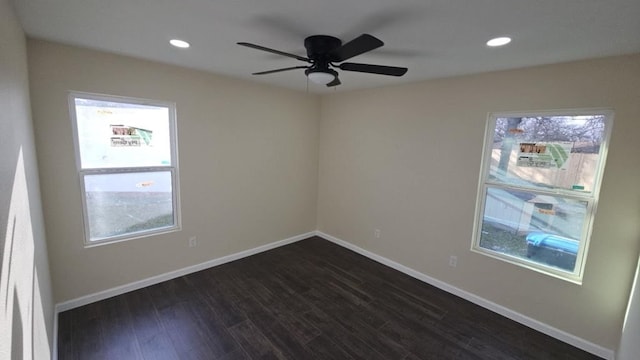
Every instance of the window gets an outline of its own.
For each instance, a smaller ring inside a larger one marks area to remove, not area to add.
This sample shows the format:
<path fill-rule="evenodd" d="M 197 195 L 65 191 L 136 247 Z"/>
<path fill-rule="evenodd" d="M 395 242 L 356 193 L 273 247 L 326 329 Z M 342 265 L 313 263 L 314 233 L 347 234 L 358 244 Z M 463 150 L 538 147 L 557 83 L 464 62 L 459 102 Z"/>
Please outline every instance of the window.
<path fill-rule="evenodd" d="M 577 283 L 581 282 L 606 154 L 607 142 L 613 118 L 613 112 L 601 110 L 587 111 L 553 112 L 506 114 L 493 114 L 489 116 L 486 134 L 482 172 L 478 194 L 474 234 L 472 250 L 544 273 Z"/>
<path fill-rule="evenodd" d="M 91 245 L 124 240 L 179 229 L 178 180 L 176 141 L 175 105 L 163 102 L 79 93 L 72 93 L 69 98 L 73 125 L 77 167 L 81 185 L 86 245 Z"/>

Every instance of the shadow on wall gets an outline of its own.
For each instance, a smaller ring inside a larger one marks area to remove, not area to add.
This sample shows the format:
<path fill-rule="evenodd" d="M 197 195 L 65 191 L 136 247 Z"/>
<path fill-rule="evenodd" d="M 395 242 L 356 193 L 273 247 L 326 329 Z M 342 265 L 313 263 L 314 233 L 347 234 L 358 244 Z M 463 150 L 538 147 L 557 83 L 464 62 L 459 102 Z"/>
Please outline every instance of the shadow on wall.
<path fill-rule="evenodd" d="M 24 352 L 22 347 L 24 340 L 24 328 L 22 324 L 20 305 L 17 294 L 14 288 L 14 295 L 13 318 L 12 330 L 11 347 L 9 353 L 13 359 L 24 359 Z"/>
<path fill-rule="evenodd" d="M 6 221 L 6 233 L 3 241 L 0 245 L 2 250 L 1 262 L 0 287 L 0 359 L 32 359 L 49 358 L 51 351 L 40 290 L 39 271 L 35 256 L 35 247 L 28 188 L 22 150 L 20 149 L 17 158 L 11 194 L 8 208 L 8 212 L 1 214 Z"/>

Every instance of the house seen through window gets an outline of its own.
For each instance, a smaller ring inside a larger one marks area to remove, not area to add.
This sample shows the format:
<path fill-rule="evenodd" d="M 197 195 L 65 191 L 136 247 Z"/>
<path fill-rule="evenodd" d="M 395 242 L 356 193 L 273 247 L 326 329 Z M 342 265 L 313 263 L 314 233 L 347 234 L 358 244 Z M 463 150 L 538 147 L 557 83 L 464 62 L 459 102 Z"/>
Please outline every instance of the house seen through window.
<path fill-rule="evenodd" d="M 477 203 L 477 213 L 472 250 L 580 284 L 582 277 L 606 154 L 606 145 L 613 114 L 609 111 L 593 111 L 549 112 L 526 114 L 495 114 L 490 116 L 487 128 L 482 176 Z"/>
<path fill-rule="evenodd" d="M 90 94 L 74 93 L 69 96 L 73 123 L 77 162 L 82 191 L 85 232 L 85 243 L 94 244 L 121 240 L 178 229 L 179 225 L 175 125 L 175 108 L 173 104 L 154 101 L 103 96 Z"/>

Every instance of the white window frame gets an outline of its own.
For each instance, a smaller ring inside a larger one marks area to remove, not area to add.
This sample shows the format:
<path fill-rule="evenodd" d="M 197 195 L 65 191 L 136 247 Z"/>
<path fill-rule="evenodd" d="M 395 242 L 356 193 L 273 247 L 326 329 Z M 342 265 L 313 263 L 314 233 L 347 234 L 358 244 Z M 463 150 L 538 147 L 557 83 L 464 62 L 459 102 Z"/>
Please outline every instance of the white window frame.
<path fill-rule="evenodd" d="M 71 91 L 68 96 L 68 100 L 71 120 L 75 155 L 76 167 L 81 191 L 84 234 L 84 247 L 91 247 L 142 238 L 181 230 L 181 211 L 179 189 L 178 151 L 177 144 L 176 104 L 172 102 L 92 93 Z M 141 105 L 164 107 L 168 108 L 171 155 L 171 164 L 163 166 L 145 166 L 83 169 L 82 167 L 75 100 L 76 98 Z M 139 231 L 94 240 L 90 239 L 90 226 L 88 216 L 88 208 L 84 176 L 133 173 L 154 172 L 154 171 L 171 172 L 172 190 L 173 225 L 159 228 Z"/>
<path fill-rule="evenodd" d="M 614 114 L 613 110 L 601 108 L 552 110 L 517 112 L 503 112 L 489 113 L 485 130 L 484 147 L 477 195 L 474 224 L 471 251 L 478 253 L 566 281 L 581 285 L 584 272 L 599 195 L 606 160 L 609 141 L 613 124 Z M 595 171 L 593 189 L 590 193 L 558 188 L 546 189 L 515 185 L 489 179 L 493 141 L 497 118 L 548 116 L 564 116 L 603 115 L 605 119 L 605 128 L 598 160 Z M 567 271 L 540 263 L 481 247 L 480 242 L 484 215 L 486 195 L 489 188 L 520 191 L 535 194 L 559 197 L 587 202 L 586 213 L 573 272 Z"/>

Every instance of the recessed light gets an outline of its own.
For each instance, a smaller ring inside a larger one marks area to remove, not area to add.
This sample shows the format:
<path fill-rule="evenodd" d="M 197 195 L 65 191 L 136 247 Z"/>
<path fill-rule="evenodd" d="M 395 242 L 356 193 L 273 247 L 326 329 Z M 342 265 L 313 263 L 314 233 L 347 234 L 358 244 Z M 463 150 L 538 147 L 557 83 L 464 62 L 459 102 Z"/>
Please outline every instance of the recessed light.
<path fill-rule="evenodd" d="M 492 47 L 496 47 L 503 46 L 511 42 L 512 39 L 509 37 L 497 37 L 487 41 L 486 45 Z"/>
<path fill-rule="evenodd" d="M 187 42 L 182 40 L 177 39 L 173 39 L 169 41 L 171 45 L 172 45 L 179 48 L 189 48 L 190 46 L 191 45 Z"/>

